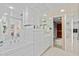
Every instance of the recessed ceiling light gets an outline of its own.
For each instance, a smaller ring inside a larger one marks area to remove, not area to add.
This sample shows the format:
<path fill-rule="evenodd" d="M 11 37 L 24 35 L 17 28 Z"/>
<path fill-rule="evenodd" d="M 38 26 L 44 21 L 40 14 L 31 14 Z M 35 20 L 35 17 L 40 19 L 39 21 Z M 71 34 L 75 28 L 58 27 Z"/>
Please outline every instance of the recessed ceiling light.
<path fill-rule="evenodd" d="M 60 12 L 64 12 L 66 10 L 62 9 L 61 8 Z"/>
<path fill-rule="evenodd" d="M 10 9 L 14 9 L 14 7 L 10 6 L 9 7 Z"/>

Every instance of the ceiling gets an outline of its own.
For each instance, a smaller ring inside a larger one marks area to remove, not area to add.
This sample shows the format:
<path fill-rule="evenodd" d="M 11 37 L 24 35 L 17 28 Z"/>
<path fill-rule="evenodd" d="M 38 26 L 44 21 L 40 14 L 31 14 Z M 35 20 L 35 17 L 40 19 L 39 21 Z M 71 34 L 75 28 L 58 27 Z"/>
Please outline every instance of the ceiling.
<path fill-rule="evenodd" d="M 60 11 L 60 9 L 64 9 L 66 13 L 67 12 L 70 12 L 71 10 L 74 11 L 78 9 L 78 6 L 79 4 L 76 3 L 72 4 L 74 3 L 67 4 L 69 3 L 0 3 L 0 17 L 5 13 L 10 13 L 11 11 L 9 8 L 9 6 L 13 6 L 14 8 L 13 12 L 15 16 L 19 17 L 19 16 L 22 12 L 22 10 L 27 8 L 32 11 L 33 11 L 34 14 L 35 12 L 38 13 L 44 14 L 45 13 L 53 14 L 61 12 Z"/>

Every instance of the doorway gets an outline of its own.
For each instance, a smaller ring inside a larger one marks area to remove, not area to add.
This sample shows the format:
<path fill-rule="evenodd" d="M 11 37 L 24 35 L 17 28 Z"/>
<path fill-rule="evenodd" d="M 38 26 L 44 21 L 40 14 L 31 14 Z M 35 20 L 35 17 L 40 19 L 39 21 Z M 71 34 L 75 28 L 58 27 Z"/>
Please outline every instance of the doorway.
<path fill-rule="evenodd" d="M 63 22 L 62 21 L 62 17 L 53 17 L 53 21 L 54 29 L 54 43 L 53 41 L 54 45 L 53 43 L 54 47 L 61 48 L 63 48 L 63 43 L 62 45 L 63 39 L 63 34 L 62 36 L 63 33 L 62 28 Z"/>

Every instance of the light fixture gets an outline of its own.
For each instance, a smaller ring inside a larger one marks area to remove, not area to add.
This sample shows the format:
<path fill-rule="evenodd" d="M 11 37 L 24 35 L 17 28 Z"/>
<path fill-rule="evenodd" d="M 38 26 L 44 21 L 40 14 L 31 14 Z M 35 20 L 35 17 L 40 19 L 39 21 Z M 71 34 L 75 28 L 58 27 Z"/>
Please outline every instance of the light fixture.
<path fill-rule="evenodd" d="M 66 10 L 62 9 L 61 8 L 60 12 L 64 12 Z"/>
<path fill-rule="evenodd" d="M 9 6 L 9 9 L 13 10 L 14 8 L 15 7 Z"/>

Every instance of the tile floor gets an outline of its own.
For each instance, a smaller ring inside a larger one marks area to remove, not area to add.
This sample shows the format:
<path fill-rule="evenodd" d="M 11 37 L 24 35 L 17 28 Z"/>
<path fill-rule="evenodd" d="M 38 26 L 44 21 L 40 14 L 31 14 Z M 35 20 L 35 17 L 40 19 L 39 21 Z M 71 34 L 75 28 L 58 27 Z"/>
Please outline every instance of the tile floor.
<path fill-rule="evenodd" d="M 47 52 L 42 55 L 45 56 L 78 56 L 76 54 L 70 53 L 67 52 L 61 49 L 57 48 L 50 48 Z"/>

